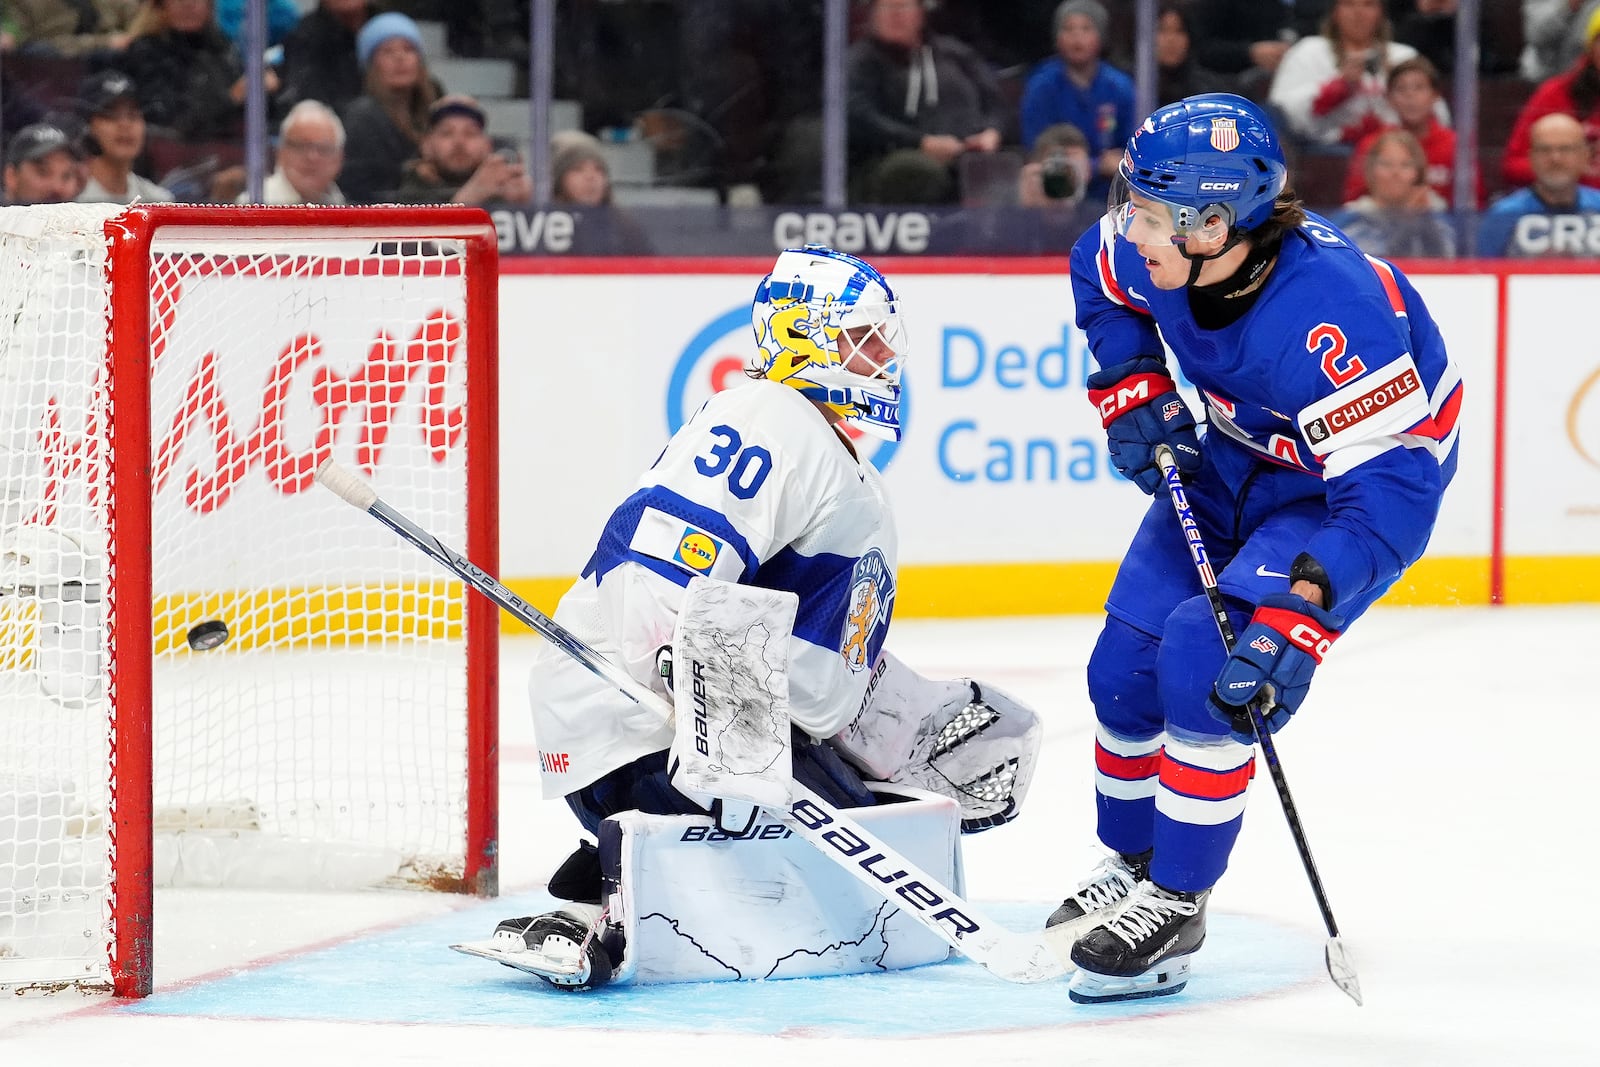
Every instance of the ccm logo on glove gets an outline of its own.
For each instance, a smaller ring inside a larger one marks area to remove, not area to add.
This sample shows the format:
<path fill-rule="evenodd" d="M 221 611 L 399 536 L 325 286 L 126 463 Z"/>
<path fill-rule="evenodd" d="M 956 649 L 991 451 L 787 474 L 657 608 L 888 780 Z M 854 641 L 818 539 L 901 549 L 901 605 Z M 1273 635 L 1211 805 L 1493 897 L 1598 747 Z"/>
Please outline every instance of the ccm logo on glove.
<path fill-rule="evenodd" d="M 1304 651 L 1320 664 L 1338 635 L 1335 631 L 1324 631 L 1311 624 L 1301 612 L 1277 607 L 1260 607 L 1250 620 L 1283 634 L 1288 641 Z M 1275 656 L 1279 651 L 1276 647 L 1258 648 L 1257 650 Z M 1263 635 L 1257 640 L 1264 640 L 1270 645 L 1270 639 Z"/>
<path fill-rule="evenodd" d="M 1142 373 L 1123 379 L 1110 389 L 1089 389 L 1089 397 L 1101 415 L 1103 428 L 1131 409 L 1148 403 L 1157 396 L 1175 391 L 1176 385 L 1168 375 L 1154 373 Z M 1162 413 L 1163 421 L 1170 421 L 1184 411 L 1181 402 L 1165 405 Z"/>

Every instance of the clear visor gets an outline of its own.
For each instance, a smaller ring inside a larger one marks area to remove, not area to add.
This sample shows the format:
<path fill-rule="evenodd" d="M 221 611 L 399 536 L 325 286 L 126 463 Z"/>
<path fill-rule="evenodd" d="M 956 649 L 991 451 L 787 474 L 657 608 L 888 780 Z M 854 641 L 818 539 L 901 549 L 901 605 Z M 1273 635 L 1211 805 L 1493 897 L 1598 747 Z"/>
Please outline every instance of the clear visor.
<path fill-rule="evenodd" d="M 1118 233 L 1135 245 L 1153 245 L 1167 243 L 1182 246 L 1190 235 L 1212 238 L 1226 236 L 1230 212 L 1218 204 L 1209 206 L 1197 212 L 1194 208 L 1174 204 L 1148 196 L 1133 188 L 1120 170 L 1113 180 L 1108 199 L 1108 215 Z M 1200 224 L 1203 217 L 1208 225 Z"/>

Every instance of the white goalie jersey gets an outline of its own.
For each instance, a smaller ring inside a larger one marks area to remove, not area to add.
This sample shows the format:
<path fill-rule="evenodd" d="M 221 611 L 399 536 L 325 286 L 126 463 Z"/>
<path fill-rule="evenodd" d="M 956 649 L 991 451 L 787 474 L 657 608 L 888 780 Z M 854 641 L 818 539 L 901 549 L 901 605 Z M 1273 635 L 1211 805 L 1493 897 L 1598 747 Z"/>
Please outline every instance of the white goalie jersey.
<path fill-rule="evenodd" d="M 717 394 L 682 428 L 609 519 L 592 557 L 553 615 L 556 621 L 601 653 L 620 662 L 640 681 L 663 690 L 656 668 L 657 651 L 670 643 L 686 585 L 696 575 L 794 592 L 800 598 L 789 655 L 789 701 L 792 721 L 817 739 L 832 736 L 857 714 L 888 629 L 896 592 L 897 536 L 880 474 L 849 451 L 815 405 L 788 386 L 762 380 Z M 638 706 L 553 645 L 540 644 L 529 680 L 545 797 L 563 797 L 618 767 L 672 744 L 674 729 L 653 710 Z"/>

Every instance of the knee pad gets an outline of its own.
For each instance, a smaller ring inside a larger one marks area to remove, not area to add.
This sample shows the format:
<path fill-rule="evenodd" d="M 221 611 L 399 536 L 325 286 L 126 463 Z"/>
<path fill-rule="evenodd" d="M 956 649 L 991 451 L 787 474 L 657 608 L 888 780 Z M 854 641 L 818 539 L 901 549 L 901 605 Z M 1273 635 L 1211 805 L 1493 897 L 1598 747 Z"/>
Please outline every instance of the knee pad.
<path fill-rule="evenodd" d="M 1114 617 L 1108 617 L 1088 664 L 1088 690 L 1098 721 L 1117 737 L 1136 739 L 1156 736 L 1164 727 L 1156 675 L 1160 641 L 1153 635 L 1141 631 Z"/>
<path fill-rule="evenodd" d="M 1227 657 L 1209 601 L 1205 596 L 1196 596 L 1180 604 L 1166 619 L 1164 635 L 1156 662 L 1156 683 L 1160 704 L 1167 726 L 1183 734 L 1204 738 L 1228 735 L 1229 729 L 1207 710 L 1207 699 Z M 1235 602 L 1227 601 L 1235 633 L 1240 632 L 1248 619 L 1248 613 L 1237 611 Z"/>

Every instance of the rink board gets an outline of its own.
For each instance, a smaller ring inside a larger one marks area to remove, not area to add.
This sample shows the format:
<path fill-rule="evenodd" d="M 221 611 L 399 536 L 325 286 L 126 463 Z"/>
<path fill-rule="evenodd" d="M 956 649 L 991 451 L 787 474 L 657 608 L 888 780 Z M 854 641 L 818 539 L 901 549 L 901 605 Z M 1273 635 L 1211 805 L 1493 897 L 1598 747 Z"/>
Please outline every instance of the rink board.
<path fill-rule="evenodd" d="M 945 617 L 1098 611 L 1128 540 L 1150 501 L 1112 470 L 1083 380 L 1093 368 L 1085 336 L 1076 326 L 1065 259 L 1028 260 L 891 260 L 884 263 L 906 310 L 912 349 L 905 371 L 904 440 L 894 445 L 863 437 L 859 446 L 884 471 L 902 538 L 899 615 Z M 609 512 L 676 429 L 715 391 L 738 384 L 750 346 L 749 300 L 754 280 L 771 265 L 753 260 L 520 261 L 503 263 L 501 311 L 503 486 L 503 572 L 520 595 L 549 608 L 584 564 Z M 1427 555 L 1390 592 L 1387 603 L 1414 605 L 1598 601 L 1600 591 L 1600 349 L 1584 341 L 1600 278 L 1579 264 L 1462 263 L 1406 263 L 1465 378 L 1458 471 L 1446 497 Z"/>
<path fill-rule="evenodd" d="M 180 984 L 114 1010 L 125 1013 L 195 1018 L 445 1024 L 644 1032 L 921 1038 L 1101 1024 L 1109 1020 L 1193 1012 L 1325 986 L 1331 1007 L 1344 1003 L 1322 970 L 1322 939 L 1310 931 L 1255 917 L 1212 911 L 1206 946 L 1196 958 L 1189 987 L 1173 997 L 1094 1006 L 1075 1005 L 1067 998 L 1065 981 L 1035 985 L 1010 985 L 963 959 L 882 974 L 766 981 L 611 986 L 584 994 L 562 993 L 507 967 L 449 952 L 447 944 L 483 937 L 501 917 L 548 911 L 555 902 L 543 892 L 506 898 L 300 954 Z M 1018 931 L 1037 930 L 1054 904 L 984 904 L 993 918 Z"/>

